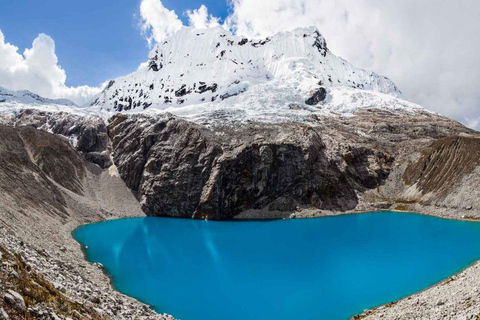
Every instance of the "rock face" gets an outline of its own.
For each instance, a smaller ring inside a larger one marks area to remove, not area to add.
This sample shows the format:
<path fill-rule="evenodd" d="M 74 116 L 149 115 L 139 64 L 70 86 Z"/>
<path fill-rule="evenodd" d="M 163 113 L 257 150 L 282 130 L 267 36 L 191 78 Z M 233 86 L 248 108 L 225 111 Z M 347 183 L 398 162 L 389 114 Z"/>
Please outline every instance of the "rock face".
<path fill-rule="evenodd" d="M 26 109 L 9 117 L 4 115 L 0 122 L 12 127 L 29 126 L 56 134 L 68 138 L 77 151 L 81 152 L 87 160 L 97 164 L 103 168 L 108 168 L 111 164 L 109 156 L 109 140 L 105 123 L 101 117 L 95 116 L 85 116 L 75 115 L 64 112 L 53 113 L 30 109 Z"/>
<path fill-rule="evenodd" d="M 279 198 L 288 197 L 302 204 L 309 204 L 319 208 L 338 210 L 352 209 L 357 205 L 356 189 L 374 188 L 387 177 L 392 161 L 390 156 L 380 153 L 376 154 L 370 150 L 350 148 L 346 166 L 343 170 L 326 156 L 326 148 L 318 131 L 311 127 L 297 124 L 262 126 L 247 126 L 238 131 L 225 128 L 214 131 L 174 118 L 128 117 L 122 114 L 110 119 L 109 129 L 113 144 L 114 160 L 120 174 L 129 187 L 136 192 L 145 212 L 150 215 L 174 216 L 217 219 L 229 219 L 244 210 L 262 208 Z M 376 173 L 369 174 L 367 159 L 370 155 L 378 166 Z M 277 138 L 282 135 L 286 135 L 284 140 Z"/>
<path fill-rule="evenodd" d="M 18 189 L 18 194 L 30 194 L 32 203 L 38 201 L 37 194 L 45 195 L 45 201 L 38 202 L 55 208 L 54 212 L 63 214 L 64 200 L 50 180 L 79 195 L 85 192 L 82 184 L 85 174 L 83 159 L 105 168 L 110 166 L 113 158 L 120 177 L 136 196 L 146 214 L 154 216 L 168 216 L 219 219 L 230 219 L 247 210 L 293 211 L 300 207 L 332 211 L 359 210 L 383 202 L 382 208 L 387 208 L 395 203 L 434 203 L 460 189 L 454 186 L 467 176 L 475 180 L 478 164 L 478 134 L 449 119 L 421 110 L 413 111 L 390 111 L 378 109 L 361 109 L 349 117 L 323 116 L 313 115 L 308 123 L 283 123 L 227 122 L 223 125 L 202 126 L 168 114 L 155 116 L 118 114 L 108 120 L 108 126 L 100 117 L 82 117 L 69 114 L 26 110 L 9 117 L 4 117 L 2 122 L 18 128 L 1 127 L 4 133 L 16 139 L 11 146 L 20 150 L 3 158 L 5 181 L 15 181 L 15 173 L 9 173 L 7 163 L 25 164 L 38 175 L 45 178 L 40 188 L 46 192 L 35 192 L 31 177 L 25 176 L 25 190 Z M 48 140 L 45 136 L 45 129 L 69 139 Z M 477 208 L 473 198 L 463 191 L 462 199 L 467 200 L 469 208 Z M 77 153 L 68 146 L 73 145 Z"/>
<path fill-rule="evenodd" d="M 82 183 L 85 176 L 85 168 L 82 161 L 66 139 L 29 127 L 24 127 L 17 129 L 0 125 L 0 139 L 2 143 L 0 147 L 0 189 L 3 197 L 11 197 L 17 200 L 19 205 L 24 208 L 33 207 L 41 207 L 53 214 L 66 215 L 66 200 L 55 184 L 56 183 L 75 193 L 79 194 L 83 192 Z"/>
<path fill-rule="evenodd" d="M 402 163 L 409 161 L 421 150 L 437 139 L 460 133 L 471 135 L 477 134 L 446 118 L 425 112 L 396 114 L 379 110 L 365 110 L 348 118 L 322 117 L 309 124 L 251 124 L 207 128 L 170 116 L 154 117 L 117 115 L 109 120 L 108 130 L 112 140 L 114 161 L 123 180 L 136 193 L 144 211 L 149 215 L 189 217 L 215 219 L 228 219 L 246 210 L 269 208 L 280 211 L 297 206 L 339 211 L 354 210 L 362 200 L 362 194 L 374 195 L 376 203 L 385 196 L 377 193 L 376 189 L 392 193 L 389 197 L 393 199 L 401 198 L 400 193 L 409 186 L 396 176 L 390 180 L 390 173 Z M 394 185 L 399 186 L 395 192 L 391 191 Z"/>
<path fill-rule="evenodd" d="M 211 134 L 200 127 L 189 123 L 185 121 L 172 118 L 163 118 L 155 119 L 148 117 L 128 117 L 123 114 L 110 119 L 109 130 L 111 136 L 115 163 L 122 178 L 130 189 L 136 192 L 141 201 L 143 210 L 150 215 L 156 215 L 160 212 L 168 216 L 174 216 L 191 217 L 197 206 L 204 186 L 208 181 L 214 161 L 221 151 L 220 147 Z"/>
<path fill-rule="evenodd" d="M 319 89 L 313 93 L 313 95 L 304 102 L 308 105 L 316 105 L 320 102 L 324 101 L 327 95 L 327 91 L 323 88 L 321 88 Z"/>
<path fill-rule="evenodd" d="M 415 184 L 424 195 L 428 193 L 434 193 L 440 195 L 444 195 L 464 176 L 472 173 L 480 164 L 480 138 L 454 136 L 435 141 L 434 143 L 423 151 L 420 158 L 415 162 L 408 166 L 404 174 L 405 183 L 410 186 Z"/>

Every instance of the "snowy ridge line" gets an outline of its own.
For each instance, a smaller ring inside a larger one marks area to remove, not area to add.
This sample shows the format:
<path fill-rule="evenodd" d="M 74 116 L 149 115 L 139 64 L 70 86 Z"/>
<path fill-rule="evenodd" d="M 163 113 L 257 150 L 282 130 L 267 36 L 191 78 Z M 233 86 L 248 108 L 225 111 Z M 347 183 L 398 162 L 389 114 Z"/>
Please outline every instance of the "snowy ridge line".
<path fill-rule="evenodd" d="M 358 89 L 375 91 L 401 97 L 401 93 L 392 81 L 375 73 L 356 68 L 343 59 L 336 56 L 329 51 L 325 40 L 316 28 L 302 28 L 289 32 L 280 33 L 262 40 L 252 40 L 234 35 L 220 27 L 205 29 L 195 29 L 184 27 L 153 49 L 149 56 L 148 62 L 141 65 L 138 70 L 126 76 L 112 80 L 92 105 L 111 111 L 129 111 L 135 109 L 149 109 L 154 108 L 163 110 L 191 105 L 219 103 L 237 95 L 248 95 L 253 87 L 273 85 L 303 97 L 296 103 L 303 102 L 307 96 L 320 87 L 327 88 L 345 86 Z"/>
<path fill-rule="evenodd" d="M 329 51 L 326 41 L 316 28 L 302 28 L 278 34 L 262 40 L 251 40 L 232 34 L 223 28 L 195 29 L 184 27 L 152 50 L 147 61 L 131 74 L 112 80 L 90 105 L 78 107 L 67 100 L 53 100 L 43 98 L 28 92 L 15 92 L 0 88 L 0 113 L 17 112 L 23 109 L 34 109 L 51 112 L 66 112 L 83 116 L 96 115 L 106 119 L 116 113 L 142 113 L 155 115 L 167 112 L 195 123 L 208 124 L 254 121 L 259 122 L 310 122 L 313 115 L 351 115 L 360 109 L 369 108 L 413 112 L 423 108 L 405 100 L 402 94 L 392 81 L 375 73 L 357 68 Z"/>
<path fill-rule="evenodd" d="M 295 96 L 290 96 L 280 89 L 276 93 L 277 100 L 273 100 L 268 104 L 265 97 L 265 86 L 258 86 L 249 95 L 241 96 L 236 96 L 216 104 L 210 103 L 168 108 L 164 110 L 153 108 L 145 110 L 141 109 L 135 109 L 121 112 L 129 114 L 145 114 L 154 116 L 170 114 L 198 124 L 211 125 L 240 122 L 280 123 L 285 122 L 312 122 L 312 115 L 327 116 L 350 116 L 361 109 L 381 109 L 393 112 L 404 111 L 412 113 L 418 111 L 427 111 L 420 106 L 392 96 L 378 92 L 361 90 L 344 87 L 329 88 L 326 100 L 315 106 L 295 102 L 301 97 Z M 106 120 L 118 112 L 108 111 L 98 107 L 69 107 L 61 105 L 43 104 L 27 104 L 15 102 L 9 103 L 0 103 L 0 114 L 15 114 L 27 109 L 33 109 L 48 112 L 58 113 L 63 112 L 83 116 L 99 116 Z"/>
<path fill-rule="evenodd" d="M 76 104 L 71 101 L 67 99 L 51 99 L 42 97 L 38 95 L 27 90 L 16 91 L 5 89 L 7 88 L 0 87 L 0 103 L 11 102 L 18 102 L 28 104 L 51 104 L 69 106 L 76 106 Z"/>

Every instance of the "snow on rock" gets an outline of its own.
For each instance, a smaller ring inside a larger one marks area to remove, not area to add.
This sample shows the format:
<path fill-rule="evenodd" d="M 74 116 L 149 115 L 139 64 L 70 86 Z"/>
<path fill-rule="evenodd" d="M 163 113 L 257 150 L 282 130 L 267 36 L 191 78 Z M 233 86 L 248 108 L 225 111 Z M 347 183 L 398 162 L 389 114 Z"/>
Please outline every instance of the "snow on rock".
<path fill-rule="evenodd" d="M 185 27 L 152 49 L 147 62 L 143 64 L 133 73 L 110 81 L 90 106 L 79 107 L 65 101 L 45 99 L 27 92 L 12 92 L 0 89 L 0 113 L 30 108 L 56 112 L 63 111 L 81 115 L 97 115 L 107 118 L 115 113 L 150 113 L 154 114 L 168 112 L 194 122 L 205 124 L 234 121 L 282 122 L 294 122 L 309 121 L 312 114 L 332 114 L 349 115 L 361 108 L 383 108 L 391 110 L 417 110 L 419 106 L 405 101 L 402 94 L 391 80 L 372 72 L 356 68 L 346 61 L 329 52 L 326 41 L 316 28 L 302 28 L 278 34 L 262 40 L 250 40 L 233 34 L 222 28 L 196 29 Z"/>
<path fill-rule="evenodd" d="M 306 100 L 321 87 L 327 88 L 346 87 L 383 93 L 402 98 L 402 94 L 391 80 L 371 72 L 356 68 L 344 60 L 334 55 L 328 50 L 326 41 L 316 28 L 301 28 L 290 32 L 280 33 L 263 40 L 251 40 L 234 35 L 220 27 L 205 29 L 195 29 L 184 27 L 151 51 L 148 62 L 143 64 L 136 72 L 111 81 L 93 104 L 103 110 L 122 112 L 138 112 L 138 110 L 151 109 L 167 110 L 174 113 L 176 109 L 183 115 L 187 109 L 197 113 L 195 107 L 203 110 L 216 109 L 217 104 L 229 109 L 232 97 L 239 96 L 241 100 L 246 100 L 241 110 L 267 108 L 274 113 L 276 108 L 285 102 L 305 104 Z M 187 105 L 195 108 L 185 109 Z"/>
<path fill-rule="evenodd" d="M 67 99 L 50 99 L 42 97 L 27 90 L 17 91 L 9 90 L 0 86 L 0 103 L 13 102 L 28 104 L 49 104 L 56 105 L 73 106 L 77 106 L 73 102 Z"/>

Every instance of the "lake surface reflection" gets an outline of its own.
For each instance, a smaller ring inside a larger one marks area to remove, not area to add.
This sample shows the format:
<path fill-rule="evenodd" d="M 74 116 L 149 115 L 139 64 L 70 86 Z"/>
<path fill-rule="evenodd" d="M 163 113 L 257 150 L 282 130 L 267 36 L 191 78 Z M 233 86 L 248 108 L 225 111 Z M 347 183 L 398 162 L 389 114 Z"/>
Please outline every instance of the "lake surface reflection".
<path fill-rule="evenodd" d="M 385 212 L 312 219 L 236 222 L 219 222 L 164 218 L 138 218 L 115 220 L 83 226 L 74 232 L 75 239 L 88 248 L 86 254 L 89 261 L 102 263 L 111 278 L 116 289 L 153 306 L 157 312 L 171 314 L 181 320 L 316 319 L 347 319 L 363 310 L 395 300 L 423 289 L 453 274 L 480 258 L 480 223 L 448 220 L 408 213 Z"/>

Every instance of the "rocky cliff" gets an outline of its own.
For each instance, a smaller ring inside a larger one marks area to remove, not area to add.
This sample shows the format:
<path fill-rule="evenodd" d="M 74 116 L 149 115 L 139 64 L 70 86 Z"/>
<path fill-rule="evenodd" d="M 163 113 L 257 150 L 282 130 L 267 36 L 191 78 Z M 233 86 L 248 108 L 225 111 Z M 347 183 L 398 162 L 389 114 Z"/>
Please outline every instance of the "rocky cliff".
<path fill-rule="evenodd" d="M 31 143 L 42 131 L 21 127 L 25 125 L 51 131 L 68 139 L 77 152 L 73 159 L 65 150 L 57 153 L 46 148 L 41 149 L 59 161 L 66 157 L 71 160 L 67 165 L 54 162 L 50 166 L 62 169 L 64 176 L 50 176 L 54 181 L 70 190 L 81 194 L 81 168 L 73 172 L 78 157 L 106 169 L 113 163 L 115 170 L 136 197 L 147 215 L 218 219 L 231 219 L 248 210 L 260 210 L 268 217 L 275 213 L 283 217 L 303 208 L 337 212 L 373 208 L 381 202 L 393 208 L 415 203 L 432 204 L 460 188 L 453 187 L 468 176 L 474 175 L 478 164 L 478 134 L 447 118 L 425 111 L 390 111 L 374 109 L 361 109 L 350 117 L 332 116 L 313 116 L 308 123 L 265 124 L 253 122 L 202 126 L 171 115 L 115 115 L 105 123 L 101 118 L 73 116 L 68 114 L 27 110 L 3 121 L 17 127 L 24 140 Z M 46 161 L 38 151 L 30 151 L 36 161 Z M 42 164 L 45 173 L 52 175 L 47 164 Z M 473 198 L 469 207 L 477 206 Z"/>
<path fill-rule="evenodd" d="M 207 128 L 170 116 L 153 117 L 117 115 L 109 120 L 108 130 L 112 141 L 113 158 L 120 175 L 137 196 L 145 212 L 150 215 L 221 219 L 228 219 L 250 209 L 290 212 L 307 207 L 331 211 L 348 211 L 386 201 L 392 205 L 396 202 L 405 202 L 404 193 L 425 175 L 421 164 L 426 155 L 420 155 L 444 140 L 455 139 L 476 144 L 477 133 L 441 116 L 425 112 L 410 113 L 406 112 L 394 113 L 372 109 L 356 113 L 353 117 L 318 117 L 309 124 L 263 124 L 253 123 Z M 457 175 L 447 174 L 452 183 L 459 181 L 477 165 L 475 155 L 467 155 L 469 146 L 465 146 L 458 161 L 464 165 Z M 418 188 L 427 194 L 429 184 L 421 182 Z M 439 179 L 437 186 L 443 189 L 443 182 Z M 430 166 L 439 166 L 434 158 Z"/>

